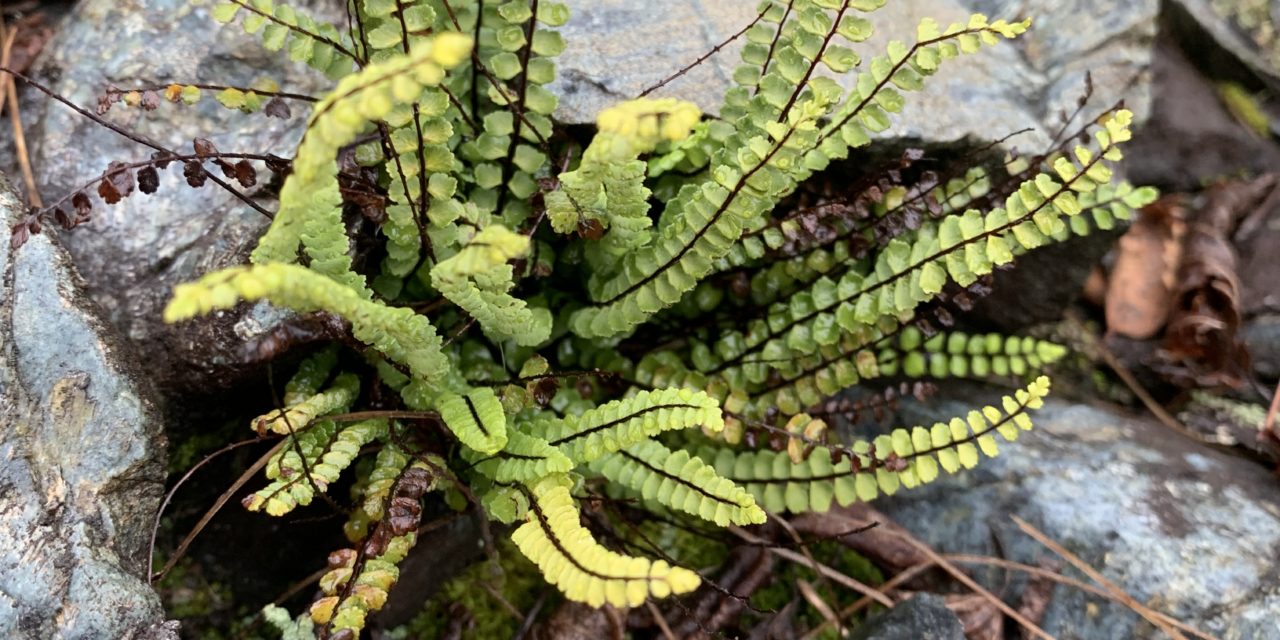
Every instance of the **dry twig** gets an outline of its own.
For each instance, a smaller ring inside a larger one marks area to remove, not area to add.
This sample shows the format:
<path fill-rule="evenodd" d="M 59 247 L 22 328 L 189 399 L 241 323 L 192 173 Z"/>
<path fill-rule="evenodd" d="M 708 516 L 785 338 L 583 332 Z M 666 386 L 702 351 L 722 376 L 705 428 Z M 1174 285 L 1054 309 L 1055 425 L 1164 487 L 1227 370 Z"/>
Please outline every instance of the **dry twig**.
<path fill-rule="evenodd" d="M 1115 597 L 1175 640 L 1187 640 L 1183 634 L 1160 617 L 1153 615 L 1151 610 L 1134 599 L 1098 571 L 1024 520 L 1015 515 L 1009 516 L 1023 532 L 1061 557 L 1110 592 Z"/>

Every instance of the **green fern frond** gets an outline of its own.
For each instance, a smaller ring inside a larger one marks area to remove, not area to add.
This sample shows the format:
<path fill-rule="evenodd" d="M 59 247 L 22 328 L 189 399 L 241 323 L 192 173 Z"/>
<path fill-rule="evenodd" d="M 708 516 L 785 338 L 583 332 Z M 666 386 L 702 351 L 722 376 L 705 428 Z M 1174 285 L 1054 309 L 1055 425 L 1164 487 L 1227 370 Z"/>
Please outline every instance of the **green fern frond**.
<path fill-rule="evenodd" d="M 887 349 L 881 352 L 879 359 L 880 373 L 890 376 L 900 373 L 911 378 L 929 377 L 936 378 L 954 377 L 982 379 L 988 377 L 1025 376 L 1059 360 L 1067 353 L 1066 347 L 1051 342 L 1027 337 L 1003 336 L 995 333 L 970 335 L 962 332 L 939 333 L 925 341 L 918 329 L 912 327 L 902 332 L 896 349 Z"/>
<path fill-rule="evenodd" d="M 892 495 L 901 487 L 911 488 L 934 481 L 940 468 L 950 473 L 976 466 L 980 451 L 991 458 L 998 454 L 995 433 L 1010 441 L 1016 440 L 1020 430 L 1031 429 L 1031 421 L 1026 412 L 1041 407 L 1049 389 L 1049 379 L 1042 376 L 1024 389 L 1002 399 L 1002 410 L 989 406 L 947 423 L 938 423 L 929 428 L 898 429 L 871 442 L 859 441 L 844 449 L 848 454 L 836 459 L 829 447 L 817 446 L 807 460 L 796 465 L 786 453 L 764 450 L 740 453 L 725 449 L 703 451 L 699 454 L 711 462 L 721 475 L 748 489 L 767 511 L 827 511 L 833 502 L 842 506 L 858 501 L 870 501 L 881 493 Z"/>
<path fill-rule="evenodd" d="M 758 94 L 749 98 L 743 86 L 728 92 L 724 109 L 725 119 L 734 122 L 736 130 L 712 159 L 709 179 L 700 185 L 686 185 L 667 205 L 662 226 L 650 245 L 626 255 L 616 275 L 606 278 L 594 275 L 588 286 L 595 303 L 572 314 L 572 331 L 587 338 L 624 334 L 659 310 L 676 303 L 712 270 L 714 263 L 730 252 L 744 230 L 762 225 L 763 217 L 801 181 L 833 159 L 846 157 L 849 148 L 870 142 L 866 130 L 881 131 L 889 126 L 887 112 L 900 112 L 903 100 L 897 89 L 917 89 L 920 73 L 936 71 L 938 60 L 974 50 L 1001 37 L 1017 37 L 1030 23 L 987 22 L 985 17 L 975 15 L 966 27 L 954 24 L 945 34 L 933 35 L 937 25 L 922 24 L 920 43 L 910 49 L 900 43 L 891 43 L 888 57 L 873 58 L 871 70 L 859 76 L 856 93 L 839 108 L 842 90 L 832 81 L 812 73 L 830 47 L 832 36 L 844 28 L 860 31 L 856 24 L 839 16 L 833 21 L 818 7 L 814 7 L 809 21 L 797 18 L 796 44 L 783 46 L 774 69 L 761 76 Z M 820 118 L 834 117 L 836 124 L 819 127 Z"/>
<path fill-rule="evenodd" d="M 513 429 L 508 432 L 508 442 L 502 451 L 490 457 L 483 458 L 472 456 L 475 470 L 497 482 L 506 484 L 515 482 L 532 484 L 546 475 L 567 473 L 575 467 L 574 463 L 558 449 L 543 439 Z"/>
<path fill-rule="evenodd" d="M 683 450 L 673 451 L 653 440 L 646 440 L 593 461 L 589 468 L 619 486 L 632 490 L 646 501 L 670 507 L 715 523 L 719 526 L 761 524 L 766 520 L 765 515 L 750 494 L 730 481 L 717 475 L 714 468 Z"/>
<path fill-rule="evenodd" d="M 339 429 L 334 421 L 323 421 L 297 438 L 300 455 L 291 447 L 287 447 L 269 462 L 265 475 L 274 481 L 242 501 L 249 511 L 265 510 L 269 515 L 278 516 L 286 514 L 298 506 L 310 504 L 316 492 L 325 492 L 330 485 L 338 480 L 342 472 L 352 463 L 362 447 L 386 435 L 387 425 L 386 420 L 368 420 L 349 424 Z M 307 460 L 305 465 L 300 461 L 303 456 Z"/>
<path fill-rule="evenodd" d="M 241 25 L 245 32 L 252 35 L 261 32 L 262 45 L 269 51 L 278 51 L 288 45 L 290 58 L 323 72 L 333 80 L 351 73 L 356 60 L 349 39 L 333 25 L 318 21 L 288 5 L 279 4 L 271 0 L 228 0 L 213 6 L 212 17 L 220 23 L 229 23 L 239 15 L 243 16 Z"/>
<path fill-rule="evenodd" d="M 359 392 L 360 384 L 358 376 L 350 373 L 345 373 L 338 376 L 330 387 L 324 391 L 316 393 L 284 408 L 258 417 L 251 422 L 252 427 L 258 434 L 274 433 L 287 436 L 309 425 L 316 417 L 347 410 L 351 406 Z"/>
<path fill-rule="evenodd" d="M 598 607 L 607 603 L 619 607 L 635 607 L 649 598 L 661 598 L 690 592 L 700 584 L 700 576 L 686 569 L 668 565 L 666 561 L 620 555 L 601 546 L 581 524 L 578 508 L 568 489 L 569 482 L 566 476 L 549 476 L 532 488 L 533 495 L 526 521 L 511 536 L 521 552 L 542 570 L 544 576 L 571 600 Z"/>
<path fill-rule="evenodd" d="M 365 299 L 361 294 L 309 269 L 296 265 L 275 263 L 264 265 L 233 267 L 209 274 L 195 282 L 178 285 L 164 312 L 164 320 L 170 323 L 234 306 L 241 301 L 269 300 L 275 305 L 301 313 L 324 310 L 351 322 L 354 336 L 390 358 L 408 367 L 415 377 L 429 384 L 439 383 L 450 373 L 450 365 L 441 351 L 441 341 L 428 319 L 405 307 L 391 307 Z"/>
<path fill-rule="evenodd" d="M 588 463 L 602 456 L 631 446 L 665 431 L 697 427 L 718 433 L 723 427 L 723 420 L 718 402 L 704 393 L 685 389 L 659 389 L 652 391 L 641 391 L 629 398 L 613 401 L 584 412 L 579 417 L 568 416 L 558 420 L 539 420 L 529 425 L 532 432 L 560 449 L 565 455 L 578 464 Z"/>
<path fill-rule="evenodd" d="M 1083 146 L 1075 147 L 1076 164 L 1063 158 L 1054 168 L 1062 182 L 1042 173 L 1027 181 L 1005 200 L 1005 205 L 984 213 L 975 209 L 945 217 L 935 225 L 922 226 L 913 239 L 892 239 L 866 270 L 849 270 L 837 281 L 822 276 L 807 289 L 771 307 L 767 319 L 745 333 L 729 332 L 716 344 L 717 363 L 714 370 L 729 376 L 744 374 L 749 381 L 762 382 L 767 369 L 742 365 L 754 353 L 758 360 L 773 362 L 815 353 L 822 347 L 837 343 L 846 332 L 866 343 L 868 330 L 887 320 L 910 317 L 917 305 L 935 296 L 951 280 L 964 287 L 1014 258 L 1015 246 L 1027 251 L 1050 241 L 1054 233 L 1064 232 L 1063 219 L 1077 215 L 1083 210 L 1075 193 L 1090 193 L 1111 177 L 1111 171 L 1101 160 L 1117 161 L 1122 157 L 1116 144 L 1129 140 L 1132 113 L 1122 110 L 1103 122 L 1103 130 L 1098 132 L 1099 156 Z"/>
<path fill-rule="evenodd" d="M 514 286 L 513 267 L 507 262 L 527 255 L 531 244 L 528 236 L 511 232 L 501 225 L 493 225 L 480 231 L 455 255 L 437 264 L 431 271 L 431 281 L 437 290 L 475 318 L 489 335 L 500 338 L 512 338 L 518 345 L 533 346 L 546 341 L 550 334 L 552 321 L 549 311 L 539 308 L 530 308 L 525 301 L 511 296 L 509 292 Z"/>
<path fill-rule="evenodd" d="M 545 195 L 548 218 L 556 231 L 565 234 L 581 231 L 587 225 L 598 224 L 606 234 L 588 247 L 588 259 L 595 273 L 610 273 L 616 268 L 617 260 L 629 250 L 646 244 L 650 239 L 651 220 L 648 216 L 650 191 L 645 185 L 646 163 L 638 159 L 641 154 L 652 152 L 662 143 L 677 142 L 687 137 L 698 122 L 701 113 L 694 104 L 671 99 L 638 99 L 619 104 L 601 112 L 597 118 L 598 132 L 585 152 L 577 169 L 559 174 L 560 188 Z"/>
<path fill-rule="evenodd" d="M 504 410 L 493 390 L 486 387 L 479 387 L 462 394 L 445 392 L 435 404 L 449 430 L 466 446 L 485 455 L 493 454 L 503 449 L 509 440 Z"/>
<path fill-rule="evenodd" d="M 283 404 L 287 407 L 300 403 L 318 392 L 337 364 L 338 349 L 336 345 L 331 345 L 318 351 L 301 362 L 295 374 L 286 385 L 282 400 Z"/>
<path fill-rule="evenodd" d="M 311 259 L 311 268 L 344 284 L 366 297 L 370 294 L 361 277 L 351 270 L 346 231 L 341 219 L 341 199 L 338 188 L 336 156 L 338 149 L 350 143 L 375 122 L 384 119 L 399 105 L 410 103 L 428 87 L 439 85 L 446 69 L 456 66 L 470 54 L 470 39 L 459 34 L 444 33 L 421 45 L 411 53 L 368 66 L 358 73 L 343 78 L 331 94 L 316 105 L 292 165 L 292 172 L 281 189 L 281 205 L 270 227 L 251 256 L 254 263 L 296 262 L 299 243 L 303 245 Z"/>

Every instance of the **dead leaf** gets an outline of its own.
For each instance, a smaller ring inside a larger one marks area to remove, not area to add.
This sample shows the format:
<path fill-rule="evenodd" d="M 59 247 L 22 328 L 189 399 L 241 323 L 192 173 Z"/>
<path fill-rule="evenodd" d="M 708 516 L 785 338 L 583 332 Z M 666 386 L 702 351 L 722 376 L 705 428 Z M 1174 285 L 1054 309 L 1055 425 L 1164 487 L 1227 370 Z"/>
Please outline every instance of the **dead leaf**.
<path fill-rule="evenodd" d="M 945 595 L 945 604 L 960 620 L 967 640 L 1002 640 L 1004 636 L 1004 618 L 999 609 L 985 597 L 977 594 Z"/>
<path fill-rule="evenodd" d="M 1172 288 L 1181 256 L 1181 237 L 1184 233 L 1186 210 L 1179 196 L 1164 198 L 1144 208 L 1128 231 L 1119 240 L 1115 264 L 1111 271 L 1106 293 L 1105 308 L 1108 331 L 1135 339 L 1146 339 L 1156 336 L 1167 320 Z"/>
<path fill-rule="evenodd" d="M 1278 183 L 1275 175 L 1244 182 L 1225 183 L 1211 188 L 1204 206 L 1193 216 L 1185 242 L 1184 255 L 1173 294 L 1171 315 L 1160 353 L 1163 364 L 1161 371 L 1183 386 L 1215 387 L 1222 386 L 1237 388 L 1244 384 L 1250 371 L 1248 354 L 1238 334 L 1241 321 L 1240 285 L 1237 270 L 1237 257 L 1230 240 L 1237 225 L 1272 193 Z"/>
<path fill-rule="evenodd" d="M 1041 623 L 1054 594 L 1056 583 L 1047 577 L 1038 575 L 1031 575 L 1022 591 L 1018 607 L 1018 612 L 1037 624 Z M 1062 564 L 1052 559 L 1044 558 L 1037 563 L 1041 568 L 1059 573 Z M 1022 634 L 1025 639 L 1031 637 L 1030 633 L 1024 629 Z"/>

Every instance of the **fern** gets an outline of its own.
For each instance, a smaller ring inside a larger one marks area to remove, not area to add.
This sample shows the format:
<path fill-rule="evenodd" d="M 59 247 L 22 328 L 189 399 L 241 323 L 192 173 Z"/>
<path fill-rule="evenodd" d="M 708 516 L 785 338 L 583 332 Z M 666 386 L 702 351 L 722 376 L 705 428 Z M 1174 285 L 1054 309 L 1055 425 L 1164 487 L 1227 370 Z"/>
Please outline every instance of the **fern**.
<path fill-rule="evenodd" d="M 721 475 L 747 488 L 767 511 L 827 511 L 833 502 L 843 507 L 857 501 L 870 501 L 880 494 L 893 495 L 900 488 L 913 488 L 937 480 L 939 468 L 949 473 L 974 467 L 979 461 L 979 451 L 991 458 L 997 455 L 996 433 L 1008 441 L 1016 441 L 1020 430 L 1030 429 L 1032 425 L 1026 411 L 1041 407 L 1049 389 L 1049 379 L 1040 377 L 1026 388 L 1002 399 L 1002 410 L 988 406 L 946 423 L 936 423 L 930 428 L 897 429 L 872 441 L 858 441 L 843 450 L 839 459 L 829 447 L 816 447 L 806 461 L 795 463 L 786 454 L 766 450 L 736 454 L 727 449 L 708 450 L 701 453 Z"/>
<path fill-rule="evenodd" d="M 479 321 L 489 334 L 503 338 L 513 338 L 519 345 L 534 346 L 546 341 L 550 333 L 552 318 L 546 309 L 529 309 L 523 300 L 512 297 L 508 292 L 514 285 L 512 268 L 507 261 L 527 256 L 530 244 L 528 236 L 513 233 L 501 226 L 495 224 L 480 231 L 458 253 L 435 266 L 431 272 L 432 283 L 437 290 Z"/>
<path fill-rule="evenodd" d="M 750 494 L 727 479 L 717 476 L 713 468 L 684 451 L 673 452 L 655 441 L 646 440 L 594 461 L 591 465 L 592 471 L 658 505 L 665 505 L 715 523 L 720 526 L 759 524 L 765 522 L 765 515 Z"/>
<path fill-rule="evenodd" d="M 556 585 L 568 598 L 598 607 L 606 603 L 621 607 L 637 606 L 650 597 L 660 598 L 690 592 L 700 584 L 700 576 L 686 569 L 670 566 L 664 561 L 626 556 L 604 549 L 580 523 L 576 504 L 568 490 L 569 482 L 565 476 L 548 476 L 532 488 L 533 497 L 525 523 L 512 534 L 512 538 L 522 553 L 536 564 L 551 583 Z"/>
<path fill-rule="evenodd" d="M 508 440 L 504 411 L 493 391 L 486 388 L 478 388 L 463 394 L 446 393 L 435 403 L 448 427 L 464 445 L 480 453 L 491 454 L 503 449 Z"/>
<path fill-rule="evenodd" d="M 576 418 L 570 416 L 560 420 L 545 420 L 533 424 L 530 428 L 576 463 L 588 463 L 606 454 L 631 446 L 668 430 L 702 427 L 714 432 L 723 429 L 723 422 L 717 402 L 705 394 L 682 389 L 663 389 L 654 391 L 641 391 L 631 398 L 613 401 L 586 412 Z"/>
<path fill-rule="evenodd" d="M 369 613 L 381 608 L 414 539 L 425 498 L 513 525 L 515 546 L 571 601 L 627 606 L 694 590 L 699 574 L 668 561 L 620 554 L 626 535 L 586 528 L 578 496 L 601 489 L 677 519 L 701 519 L 719 526 L 762 523 L 767 512 L 821 510 L 925 484 L 996 453 L 996 436 L 1015 439 L 1049 390 L 1041 371 L 1066 353 L 1059 345 L 1029 338 L 951 331 L 950 308 L 965 308 L 993 270 L 1040 246 L 1126 221 L 1155 194 L 1112 179 L 1133 115 L 1121 109 L 1095 121 L 1093 143 L 1051 149 L 1032 160 L 984 169 L 966 164 L 949 173 L 895 170 L 861 194 L 796 193 L 804 183 L 884 130 L 943 62 L 1021 35 L 1031 24 L 974 17 L 944 29 L 930 19 L 920 23 L 913 45 L 895 41 L 864 62 L 854 48 L 873 33 L 867 17 L 883 0 L 767 0 L 752 25 L 718 119 L 703 120 L 696 106 L 673 99 L 639 98 L 602 111 L 585 151 L 552 127 L 554 62 L 565 43 L 552 29 L 569 19 L 561 3 L 415 0 L 354 0 L 351 30 L 321 24 L 271 0 L 230 0 L 214 13 L 339 80 L 312 108 L 273 222 L 251 256 L 252 265 L 228 268 L 177 288 L 164 316 L 170 323 L 258 299 L 302 313 L 324 311 L 348 321 L 366 367 L 332 347 L 305 359 L 285 389 L 283 408 L 254 421 L 256 431 L 290 438 L 266 466 L 267 486 L 246 498 L 245 507 L 278 516 L 306 505 L 346 474 L 355 476 L 345 534 L 355 547 L 335 552 L 306 621 L 269 614 L 291 633 L 358 633 Z M 843 443 L 839 412 L 823 408 L 851 387 L 885 385 L 887 378 L 1035 379 L 999 404 L 944 423 Z M 371 169 L 387 207 L 371 242 L 382 263 L 359 265 L 344 217 L 338 154 Z M 263 90 L 220 90 L 220 103 L 250 112 L 262 107 Z M 343 422 L 325 417 L 367 406 L 406 418 Z M 200 88 L 176 85 L 170 100 L 198 101 Z M 847 91 L 829 75 L 857 73 Z M 778 449 L 753 451 L 763 435 Z"/>
<path fill-rule="evenodd" d="M 275 263 L 249 267 L 234 267 L 210 274 L 198 281 L 177 286 L 171 301 L 165 310 L 165 320 L 171 322 L 235 306 L 238 302 L 270 299 L 274 304 L 299 312 L 326 310 L 352 323 L 353 334 L 388 357 L 406 366 L 416 376 L 425 381 L 439 381 L 449 374 L 449 366 L 440 348 L 441 342 L 430 321 L 406 308 L 392 308 L 366 299 L 359 292 L 301 266 Z"/>
<path fill-rule="evenodd" d="M 305 63 L 335 79 L 349 74 L 357 59 L 350 50 L 350 41 L 332 25 L 320 22 L 288 6 L 269 0 L 229 0 L 215 6 L 211 14 L 217 22 L 228 23 L 242 15 L 241 27 L 248 34 L 260 34 L 264 48 L 274 52 L 288 46 L 288 54 L 292 60 Z"/>
<path fill-rule="evenodd" d="M 284 515 L 299 506 L 310 504 L 316 492 L 324 492 L 356 458 L 362 447 L 386 435 L 387 425 L 382 419 L 354 423 L 339 430 L 332 421 L 323 421 L 296 439 L 299 452 L 287 448 L 269 462 L 266 474 L 273 482 L 244 500 L 243 505 L 250 511 L 264 510 L 272 516 Z"/>

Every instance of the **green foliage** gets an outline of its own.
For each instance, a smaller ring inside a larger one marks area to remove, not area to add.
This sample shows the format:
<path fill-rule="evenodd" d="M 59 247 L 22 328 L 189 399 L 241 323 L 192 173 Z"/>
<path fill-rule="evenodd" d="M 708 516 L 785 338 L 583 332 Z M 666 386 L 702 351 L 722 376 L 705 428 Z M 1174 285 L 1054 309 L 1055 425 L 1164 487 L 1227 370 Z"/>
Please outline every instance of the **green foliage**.
<path fill-rule="evenodd" d="M 718 119 L 703 121 L 696 106 L 669 98 L 628 100 L 599 114 L 596 134 L 584 150 L 552 129 L 554 58 L 565 45 L 553 28 L 568 18 L 558 3 L 354 0 L 348 34 L 267 0 L 231 0 L 214 13 L 339 80 L 331 93 L 314 104 L 272 224 L 245 265 L 222 270 L 177 288 L 164 317 L 173 322 L 259 299 L 301 313 L 325 311 L 351 323 L 351 337 L 369 347 L 341 360 L 336 346 L 305 360 L 284 391 L 284 406 L 254 422 L 255 430 L 288 439 L 267 467 L 268 486 L 247 498 L 246 507 L 278 515 L 307 504 L 352 467 L 354 508 L 343 530 L 356 547 L 334 553 L 309 619 L 331 632 L 358 631 L 398 578 L 397 564 L 413 545 L 425 495 L 434 490 L 454 509 L 476 509 L 514 528 L 514 545 L 570 600 L 629 607 L 698 587 L 699 574 L 667 561 L 624 555 L 612 532 L 584 526 L 581 498 L 621 496 L 674 518 L 743 525 L 763 522 L 768 511 L 821 510 L 924 484 L 996 453 L 996 434 L 1012 441 L 1049 390 L 1040 370 L 1063 356 L 1062 347 L 1034 339 L 935 330 L 944 307 L 997 268 L 1040 246 L 1127 219 L 1155 194 L 1111 179 L 1133 116 L 1123 109 L 1098 119 L 1092 143 L 1053 149 L 1024 166 L 966 167 L 941 179 L 894 177 L 882 191 L 844 194 L 862 205 L 815 214 L 792 205 L 798 186 L 872 141 L 944 62 L 1018 36 L 1030 26 L 977 16 L 945 28 L 925 19 L 913 44 L 895 42 L 863 63 L 852 47 L 872 35 L 865 15 L 883 2 L 765 1 L 761 21 L 752 27 Z M 874 387 L 890 378 L 1036 378 L 1000 404 L 945 423 L 844 443 L 823 404 L 856 386 Z M 386 198 L 385 217 L 362 227 L 344 219 L 342 178 L 352 160 L 371 170 Z M 354 421 L 326 416 L 368 407 L 394 410 Z M 349 237 L 372 224 L 375 238 Z M 299 634 L 303 625 L 269 613 Z M 851 74 L 847 90 L 830 76 Z"/>
<path fill-rule="evenodd" d="M 998 454 L 995 434 L 1011 442 L 1032 426 L 1026 411 L 1041 407 L 1049 389 L 1048 377 L 1040 377 L 1028 387 L 1002 399 L 1002 410 L 990 405 L 929 428 L 896 429 L 871 441 L 856 441 L 838 451 L 826 446 L 816 447 L 806 460 L 796 464 L 787 454 L 765 450 L 736 454 L 728 449 L 706 450 L 700 454 L 711 462 L 720 474 L 746 487 L 768 511 L 827 511 L 833 503 L 845 506 L 857 501 L 871 501 L 880 494 L 893 495 L 900 488 L 910 489 L 937 480 L 940 469 L 950 473 L 974 467 L 979 461 L 979 451 L 991 458 Z"/>
<path fill-rule="evenodd" d="M 571 599 L 598 606 L 608 603 L 618 606 L 637 606 L 650 597 L 660 598 L 690 592 L 700 584 L 699 575 L 687 569 L 669 566 L 665 561 L 625 556 L 608 550 L 595 541 L 590 532 L 582 526 L 576 502 L 569 492 L 570 482 L 567 477 L 553 475 L 544 478 L 531 488 L 532 498 L 526 521 L 512 534 L 512 538 L 523 554 L 535 563 L 547 578 Z"/>
<path fill-rule="evenodd" d="M 765 522 L 765 514 L 748 493 L 731 481 L 717 475 L 714 468 L 683 450 L 673 452 L 654 440 L 645 440 L 597 460 L 591 464 L 591 469 L 617 485 L 633 491 L 646 501 L 670 507 L 715 523 L 720 526 L 758 524 Z"/>

